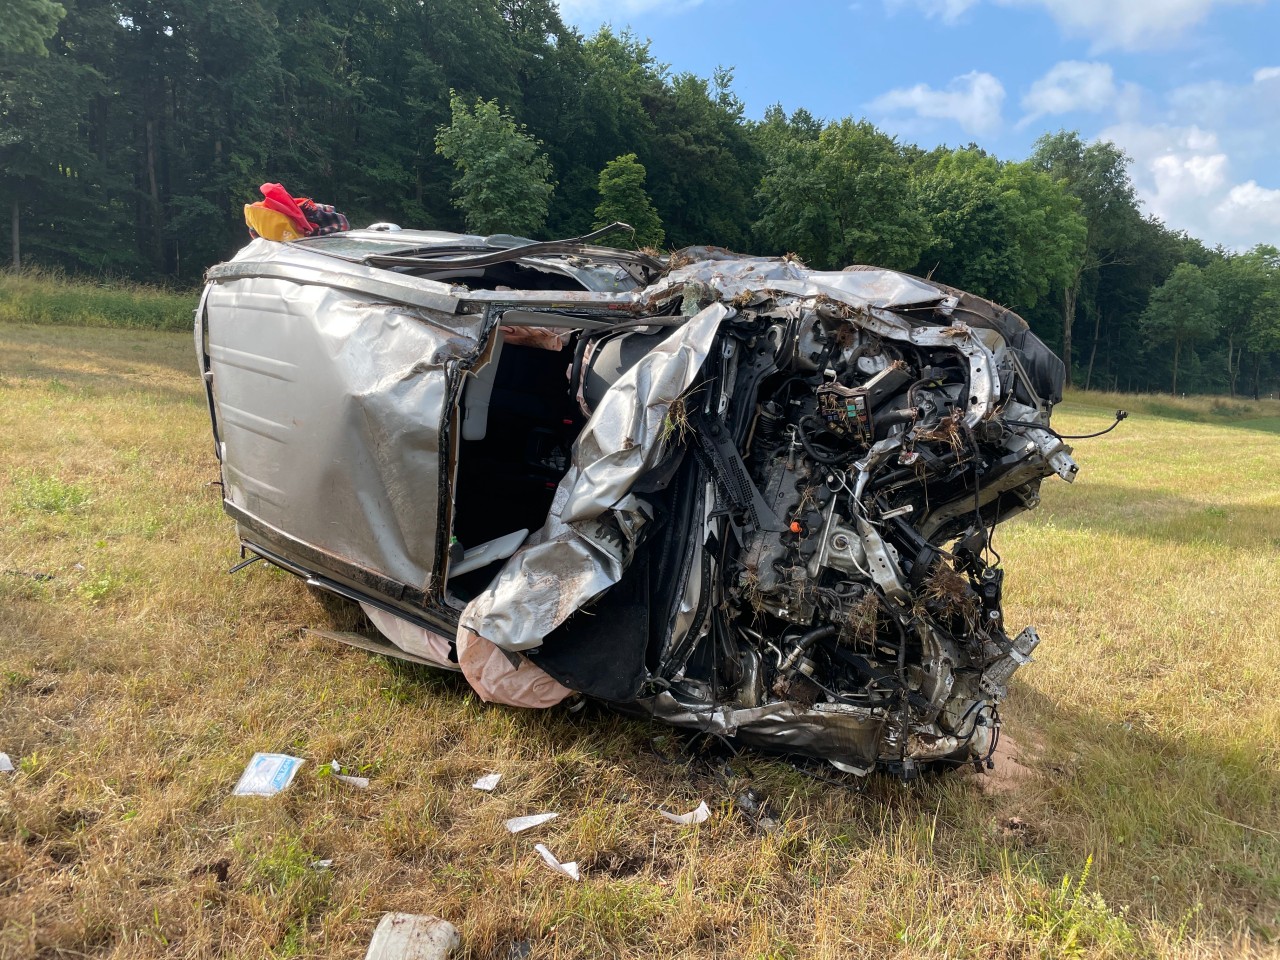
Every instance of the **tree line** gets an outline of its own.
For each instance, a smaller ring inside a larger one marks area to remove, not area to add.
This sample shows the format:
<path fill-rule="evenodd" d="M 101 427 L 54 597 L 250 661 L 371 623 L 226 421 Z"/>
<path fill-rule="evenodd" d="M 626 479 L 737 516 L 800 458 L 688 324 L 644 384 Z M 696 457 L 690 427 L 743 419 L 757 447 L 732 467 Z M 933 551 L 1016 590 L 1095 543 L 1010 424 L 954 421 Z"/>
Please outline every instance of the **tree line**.
<path fill-rule="evenodd" d="M 1265 245 L 1243 253 L 1213 248 L 1142 213 L 1122 150 L 1066 131 L 1045 135 L 1025 162 L 1001 161 L 975 144 L 924 150 L 852 117 L 831 121 L 774 106 L 759 121 L 746 118 L 728 67 L 704 78 L 660 64 L 643 38 L 605 28 L 588 37 L 563 22 L 553 0 L 2 0 L 7 29 L 0 37 L 0 204 L 10 213 L 9 260 L 189 285 L 246 239 L 241 210 L 265 179 L 337 206 L 357 224 L 386 219 L 417 227 L 571 237 L 618 218 L 635 225 L 634 244 L 668 249 L 707 243 L 768 255 L 792 253 L 817 269 L 866 262 L 934 278 L 1011 306 L 1065 357 L 1078 386 L 1115 390 L 1267 394 L 1280 386 L 1280 251 Z"/>

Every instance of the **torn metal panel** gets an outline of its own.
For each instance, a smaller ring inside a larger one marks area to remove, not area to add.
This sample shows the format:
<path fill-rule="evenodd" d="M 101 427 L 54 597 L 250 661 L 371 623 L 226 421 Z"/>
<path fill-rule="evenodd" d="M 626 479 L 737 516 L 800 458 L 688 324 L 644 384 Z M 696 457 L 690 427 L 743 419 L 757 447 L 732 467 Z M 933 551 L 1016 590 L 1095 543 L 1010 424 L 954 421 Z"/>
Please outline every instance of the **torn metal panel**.
<path fill-rule="evenodd" d="M 643 501 L 627 495 L 639 478 L 654 467 L 665 447 L 663 426 L 672 404 L 688 390 L 703 365 L 719 326 L 732 312 L 722 304 L 712 304 L 693 317 L 637 363 L 608 390 L 583 429 L 574 448 L 572 466 L 560 484 L 545 526 L 510 558 L 490 587 L 467 607 L 460 624 L 505 649 L 515 651 L 532 649 L 573 613 L 619 581 L 645 524 L 651 519 Z"/>

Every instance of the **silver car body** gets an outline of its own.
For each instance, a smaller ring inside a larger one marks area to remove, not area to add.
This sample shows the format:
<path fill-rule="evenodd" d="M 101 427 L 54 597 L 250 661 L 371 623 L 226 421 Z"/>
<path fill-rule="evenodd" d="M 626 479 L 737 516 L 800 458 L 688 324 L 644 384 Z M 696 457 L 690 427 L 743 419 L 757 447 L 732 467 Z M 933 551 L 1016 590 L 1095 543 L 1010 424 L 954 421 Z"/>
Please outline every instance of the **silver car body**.
<path fill-rule="evenodd" d="M 857 773 L 881 767 L 909 776 L 923 764 L 979 761 L 989 756 L 1008 679 L 1038 643 L 1034 630 L 1006 634 L 999 599 L 1004 576 L 988 547 L 993 525 L 1036 504 L 1042 477 L 1075 478 L 1076 466 L 1048 421 L 1061 389 L 1062 365 L 1012 312 L 957 290 L 885 269 L 810 270 L 795 262 L 696 247 L 664 259 L 572 241 L 548 243 L 417 231 L 361 231 L 286 245 L 258 239 L 210 272 L 195 324 L 227 509 L 245 548 L 320 587 L 363 602 L 391 639 L 419 630 L 489 699 L 540 706 L 577 691 L 680 725 L 825 759 Z"/>

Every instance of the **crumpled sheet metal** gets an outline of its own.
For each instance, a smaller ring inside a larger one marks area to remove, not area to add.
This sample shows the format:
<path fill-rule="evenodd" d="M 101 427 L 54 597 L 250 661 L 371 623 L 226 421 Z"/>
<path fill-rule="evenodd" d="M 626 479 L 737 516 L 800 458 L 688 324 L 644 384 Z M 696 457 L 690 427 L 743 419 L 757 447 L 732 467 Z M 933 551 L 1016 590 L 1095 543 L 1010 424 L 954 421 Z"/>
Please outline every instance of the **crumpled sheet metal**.
<path fill-rule="evenodd" d="M 248 278 L 273 278 L 300 284 L 321 286 L 384 302 L 398 303 L 453 314 L 460 310 L 460 301 L 455 295 L 458 291 L 446 284 L 420 277 L 396 273 L 348 260 L 335 259 L 308 247 L 305 242 L 283 243 L 257 238 L 244 247 L 229 261 L 210 267 L 205 278 L 220 285 Z"/>
<path fill-rule="evenodd" d="M 772 258 L 744 258 L 728 260 L 704 260 L 675 269 L 657 283 L 637 293 L 644 300 L 663 300 L 690 284 L 703 284 L 717 291 L 723 299 L 730 300 L 742 293 L 781 293 L 803 298 L 825 296 L 857 308 L 887 310 L 938 303 L 948 297 L 945 292 L 925 281 L 892 270 L 874 269 L 851 271 L 815 271 L 789 260 Z"/>
<path fill-rule="evenodd" d="M 643 502 L 627 494 L 637 480 L 656 465 L 662 451 L 662 426 L 671 404 L 689 389 L 708 355 L 721 324 L 733 311 L 718 302 L 701 310 L 637 363 L 607 391 L 575 442 L 570 470 L 560 482 L 546 524 L 508 560 L 491 585 L 465 608 L 460 624 L 509 651 L 532 649 L 574 612 L 620 581 L 629 559 L 635 539 L 648 519 Z"/>
<path fill-rule="evenodd" d="M 838 709 L 805 708 L 793 701 L 780 701 L 757 707 L 691 707 L 665 691 L 654 696 L 616 707 L 624 712 L 654 717 L 672 725 L 728 737 L 768 749 L 795 751 L 825 758 L 854 768 L 869 769 L 869 759 L 877 755 L 886 718 L 845 712 Z"/>
<path fill-rule="evenodd" d="M 483 320 L 477 316 L 436 314 L 420 308 L 367 300 L 324 286 L 256 276 L 212 285 L 206 298 L 208 342 L 226 499 L 252 517 L 315 548 L 393 580 L 425 589 L 434 569 L 439 515 L 432 502 L 439 484 L 442 427 L 451 412 L 447 364 L 478 352 Z"/>

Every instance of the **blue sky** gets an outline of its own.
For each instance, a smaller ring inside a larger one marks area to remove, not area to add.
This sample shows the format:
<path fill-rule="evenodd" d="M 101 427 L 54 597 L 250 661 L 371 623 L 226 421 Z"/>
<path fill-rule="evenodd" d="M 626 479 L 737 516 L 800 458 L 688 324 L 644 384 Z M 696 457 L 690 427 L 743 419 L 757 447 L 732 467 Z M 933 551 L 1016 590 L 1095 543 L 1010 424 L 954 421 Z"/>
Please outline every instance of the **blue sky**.
<path fill-rule="evenodd" d="M 654 54 L 673 69 L 709 76 L 717 65 L 735 67 L 735 89 L 753 119 L 777 101 L 789 111 L 802 105 L 821 118 L 865 117 L 901 138 L 921 145 L 977 143 L 1006 159 L 1023 159 L 1040 133 L 1065 127 L 1114 141 L 1133 158 L 1132 176 L 1147 210 L 1208 242 L 1241 249 L 1263 241 L 1280 246 L 1280 0 L 794 0 L 559 0 L 563 17 L 588 34 L 604 21 L 651 39 Z"/>

